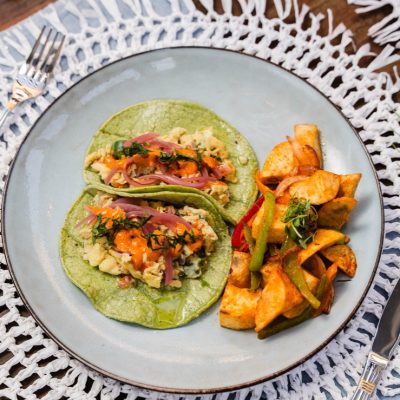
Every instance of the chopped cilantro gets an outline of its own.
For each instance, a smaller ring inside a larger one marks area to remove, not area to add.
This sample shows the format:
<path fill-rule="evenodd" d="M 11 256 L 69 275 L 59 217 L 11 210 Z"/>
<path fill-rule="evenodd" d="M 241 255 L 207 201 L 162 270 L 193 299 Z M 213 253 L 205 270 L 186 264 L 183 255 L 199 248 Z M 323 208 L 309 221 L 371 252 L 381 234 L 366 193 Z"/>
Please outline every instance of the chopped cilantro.
<path fill-rule="evenodd" d="M 102 217 L 101 215 L 97 215 L 96 221 L 91 230 L 92 236 L 92 240 L 94 244 L 98 238 L 109 235 L 108 234 L 108 230 L 105 225 L 105 222 L 102 222 Z"/>
<path fill-rule="evenodd" d="M 146 155 L 150 150 L 146 149 L 142 144 L 136 142 L 132 142 L 129 146 L 123 146 L 126 141 L 122 140 L 121 140 L 114 142 L 112 146 L 112 153 L 115 158 L 118 159 L 122 158 L 123 156 L 130 157 L 136 154 L 142 155 Z"/>
<path fill-rule="evenodd" d="M 159 159 L 159 161 L 166 164 L 170 164 L 177 161 L 192 161 L 196 163 L 198 167 L 201 167 L 201 160 L 199 156 L 199 154 L 197 159 L 192 157 L 177 153 L 176 154 L 172 154 L 161 152 Z"/>
<path fill-rule="evenodd" d="M 145 236 L 147 240 L 147 245 L 153 250 L 159 250 L 164 249 L 175 248 L 178 244 L 183 246 L 189 243 L 193 243 L 199 238 L 195 236 L 193 231 L 187 232 L 181 235 L 172 236 L 174 235 L 159 234 L 151 233 Z"/>
<path fill-rule="evenodd" d="M 210 156 L 216 160 L 217 161 L 221 163 L 223 162 L 221 161 L 223 161 L 221 157 L 217 156 L 218 155 L 211 154 Z"/>
<path fill-rule="evenodd" d="M 92 239 L 93 243 L 98 239 L 102 237 L 106 237 L 108 243 L 111 244 L 113 243 L 115 236 L 118 230 L 124 229 L 128 229 L 132 228 L 139 229 L 148 222 L 151 218 L 151 216 L 141 218 L 140 220 L 136 221 L 131 220 L 127 218 L 119 219 L 111 219 L 112 223 L 111 228 L 107 228 L 106 225 L 110 220 L 109 219 L 103 220 L 103 216 L 98 215 L 95 223 L 92 228 Z"/>

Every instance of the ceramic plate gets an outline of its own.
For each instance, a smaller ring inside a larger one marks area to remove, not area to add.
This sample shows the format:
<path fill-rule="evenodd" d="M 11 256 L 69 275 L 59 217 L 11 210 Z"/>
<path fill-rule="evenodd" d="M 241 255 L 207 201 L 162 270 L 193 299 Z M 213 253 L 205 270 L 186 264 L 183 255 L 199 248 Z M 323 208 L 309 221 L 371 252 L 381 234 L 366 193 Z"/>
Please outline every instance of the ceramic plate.
<path fill-rule="evenodd" d="M 37 321 L 60 346 L 87 365 L 109 376 L 138 386 L 172 392 L 213 392 L 238 388 L 264 381 L 298 365 L 327 344 L 352 316 L 365 295 L 375 271 L 382 244 L 382 209 L 380 191 L 371 161 L 358 136 L 338 110 L 319 92 L 307 83 L 279 67 L 256 58 L 228 51 L 200 48 L 177 48 L 159 50 L 136 55 L 114 63 L 90 75 L 71 88 L 48 109 L 33 127 L 20 149 L 9 177 L 3 208 L 3 228 L 9 265 L 20 294 Z M 182 99 L 201 103 L 235 126 L 249 141 L 261 162 L 275 144 L 292 134 L 294 123 L 315 122 L 321 130 L 326 169 L 338 173 L 362 172 L 363 176 L 357 194 L 359 202 L 345 231 L 350 237 L 359 265 L 355 280 L 337 284 L 335 302 L 331 313 L 263 341 L 258 340 L 253 331 L 239 332 L 221 328 L 218 322 L 218 304 L 185 327 L 163 331 L 152 330 L 111 320 L 96 311 L 84 294 L 72 284 L 63 272 L 58 253 L 59 234 L 66 212 L 83 189 L 82 168 L 85 151 L 95 130 L 111 115 L 131 104 L 155 98 Z"/>

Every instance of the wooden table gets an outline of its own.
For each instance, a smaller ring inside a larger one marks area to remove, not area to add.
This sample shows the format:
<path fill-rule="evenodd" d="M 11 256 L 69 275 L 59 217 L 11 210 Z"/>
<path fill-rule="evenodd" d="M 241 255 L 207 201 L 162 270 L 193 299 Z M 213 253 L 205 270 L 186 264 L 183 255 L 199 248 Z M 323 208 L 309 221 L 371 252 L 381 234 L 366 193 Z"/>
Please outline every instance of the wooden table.
<path fill-rule="evenodd" d="M 385 8 L 372 12 L 360 15 L 355 12 L 356 6 L 352 5 L 348 5 L 346 0 L 299 0 L 299 4 L 307 4 L 312 12 L 315 14 L 321 13 L 325 14 L 329 8 L 333 11 L 334 19 L 334 24 L 336 25 L 342 22 L 353 32 L 355 44 L 359 47 L 364 44 L 370 42 L 374 51 L 379 51 L 379 46 L 374 44 L 367 34 L 368 28 L 379 21 L 390 12 L 390 7 Z M 4 30 L 29 16 L 55 0 L 0 0 L 0 31 Z M 272 5 L 267 12 L 267 16 L 274 16 L 274 8 Z M 220 0 L 215 0 L 215 7 L 217 11 L 221 10 Z M 241 10 L 239 6 L 235 3 L 234 10 L 235 14 L 240 14 Z M 203 10 L 199 0 L 193 0 L 199 10 Z M 323 21 L 323 30 L 327 30 L 327 21 Z"/>
<path fill-rule="evenodd" d="M 348 5 L 346 0 L 298 0 L 300 5 L 307 4 L 314 14 L 322 13 L 326 15 L 327 10 L 331 9 L 333 12 L 335 26 L 342 22 L 354 33 L 354 41 L 357 47 L 369 42 L 373 52 L 378 53 L 383 49 L 374 43 L 368 35 L 368 29 L 383 18 L 390 13 L 390 6 L 365 14 L 357 14 L 355 11 L 357 7 L 353 5 Z M 55 1 L 56 0 L 0 0 L 0 31 L 4 30 L 15 24 Z M 326 18 L 322 23 L 322 35 L 327 32 L 328 23 Z M 276 16 L 273 5 L 267 11 L 267 16 L 272 17 Z M 216 10 L 221 12 L 221 0 L 214 0 Z M 234 13 L 240 16 L 241 10 L 239 5 L 234 3 Z M 199 0 L 193 0 L 199 10 L 205 11 Z M 392 72 L 392 66 L 388 66 L 382 69 L 390 73 Z M 366 58 L 361 61 L 366 65 L 371 59 Z"/>

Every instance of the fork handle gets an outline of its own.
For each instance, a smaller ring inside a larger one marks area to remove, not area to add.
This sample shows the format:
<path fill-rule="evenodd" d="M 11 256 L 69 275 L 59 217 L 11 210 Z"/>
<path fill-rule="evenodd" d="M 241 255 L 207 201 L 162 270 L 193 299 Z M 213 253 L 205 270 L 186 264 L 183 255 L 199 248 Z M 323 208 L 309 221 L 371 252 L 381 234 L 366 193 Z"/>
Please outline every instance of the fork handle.
<path fill-rule="evenodd" d="M 385 358 L 374 352 L 369 352 L 368 359 L 364 371 L 357 388 L 351 400 L 365 400 L 372 399 L 377 385 L 381 377 L 383 371 L 387 365 L 389 360 Z"/>
<path fill-rule="evenodd" d="M 5 108 L 0 116 L 0 128 L 1 128 L 8 115 L 11 111 L 9 108 Z M 2 137 L 2 134 L 1 135 Z"/>

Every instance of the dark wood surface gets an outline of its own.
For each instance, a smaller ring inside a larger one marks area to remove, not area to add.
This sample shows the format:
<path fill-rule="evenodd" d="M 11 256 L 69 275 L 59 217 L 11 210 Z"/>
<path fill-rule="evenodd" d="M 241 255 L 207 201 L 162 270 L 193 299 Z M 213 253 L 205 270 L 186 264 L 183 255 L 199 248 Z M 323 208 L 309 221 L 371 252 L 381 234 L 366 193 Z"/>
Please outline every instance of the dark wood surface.
<path fill-rule="evenodd" d="M 378 10 L 364 14 L 356 14 L 356 6 L 352 5 L 348 5 L 346 0 L 298 0 L 300 5 L 307 4 L 311 11 L 315 14 L 322 13 L 326 15 L 328 9 L 332 10 L 334 18 L 334 27 L 341 22 L 345 24 L 354 34 L 354 43 L 358 47 L 366 43 L 370 43 L 374 52 L 379 53 L 382 48 L 372 42 L 367 33 L 369 28 L 390 13 L 391 8 L 388 6 Z M 55 0 L 0 0 L 0 31 L 4 30 L 26 18 Z M 328 27 L 327 17 L 322 23 L 322 34 L 327 31 Z M 240 6 L 234 2 L 233 12 L 238 15 L 241 13 Z M 214 0 L 215 8 L 217 11 L 221 11 L 221 0 Z M 269 18 L 274 16 L 274 8 L 272 5 L 266 13 Z M 205 11 L 198 0 L 193 0 L 199 10 Z M 391 67 L 386 67 L 383 69 L 391 73 Z M 366 64 L 370 61 L 366 59 L 362 61 Z"/>
<path fill-rule="evenodd" d="M 358 47 L 363 44 L 369 42 L 369 38 L 367 34 L 368 28 L 380 20 L 391 11 L 389 6 L 379 10 L 364 14 L 355 14 L 356 6 L 352 5 L 348 5 L 346 0 L 299 0 L 299 4 L 307 4 L 312 12 L 316 14 L 321 13 L 326 14 L 327 8 L 333 11 L 335 25 L 342 22 L 351 29 L 354 35 L 354 41 Z M 0 0 L 0 31 L 4 30 L 29 16 L 55 0 Z M 220 0 L 215 0 L 215 6 L 216 10 L 221 10 Z M 238 5 L 234 5 L 234 12 L 239 15 L 241 10 Z M 273 16 L 273 5 L 267 13 L 268 16 Z M 202 8 L 198 0 L 193 0 L 198 8 Z M 324 21 L 323 28 L 327 29 L 327 21 Z"/>

